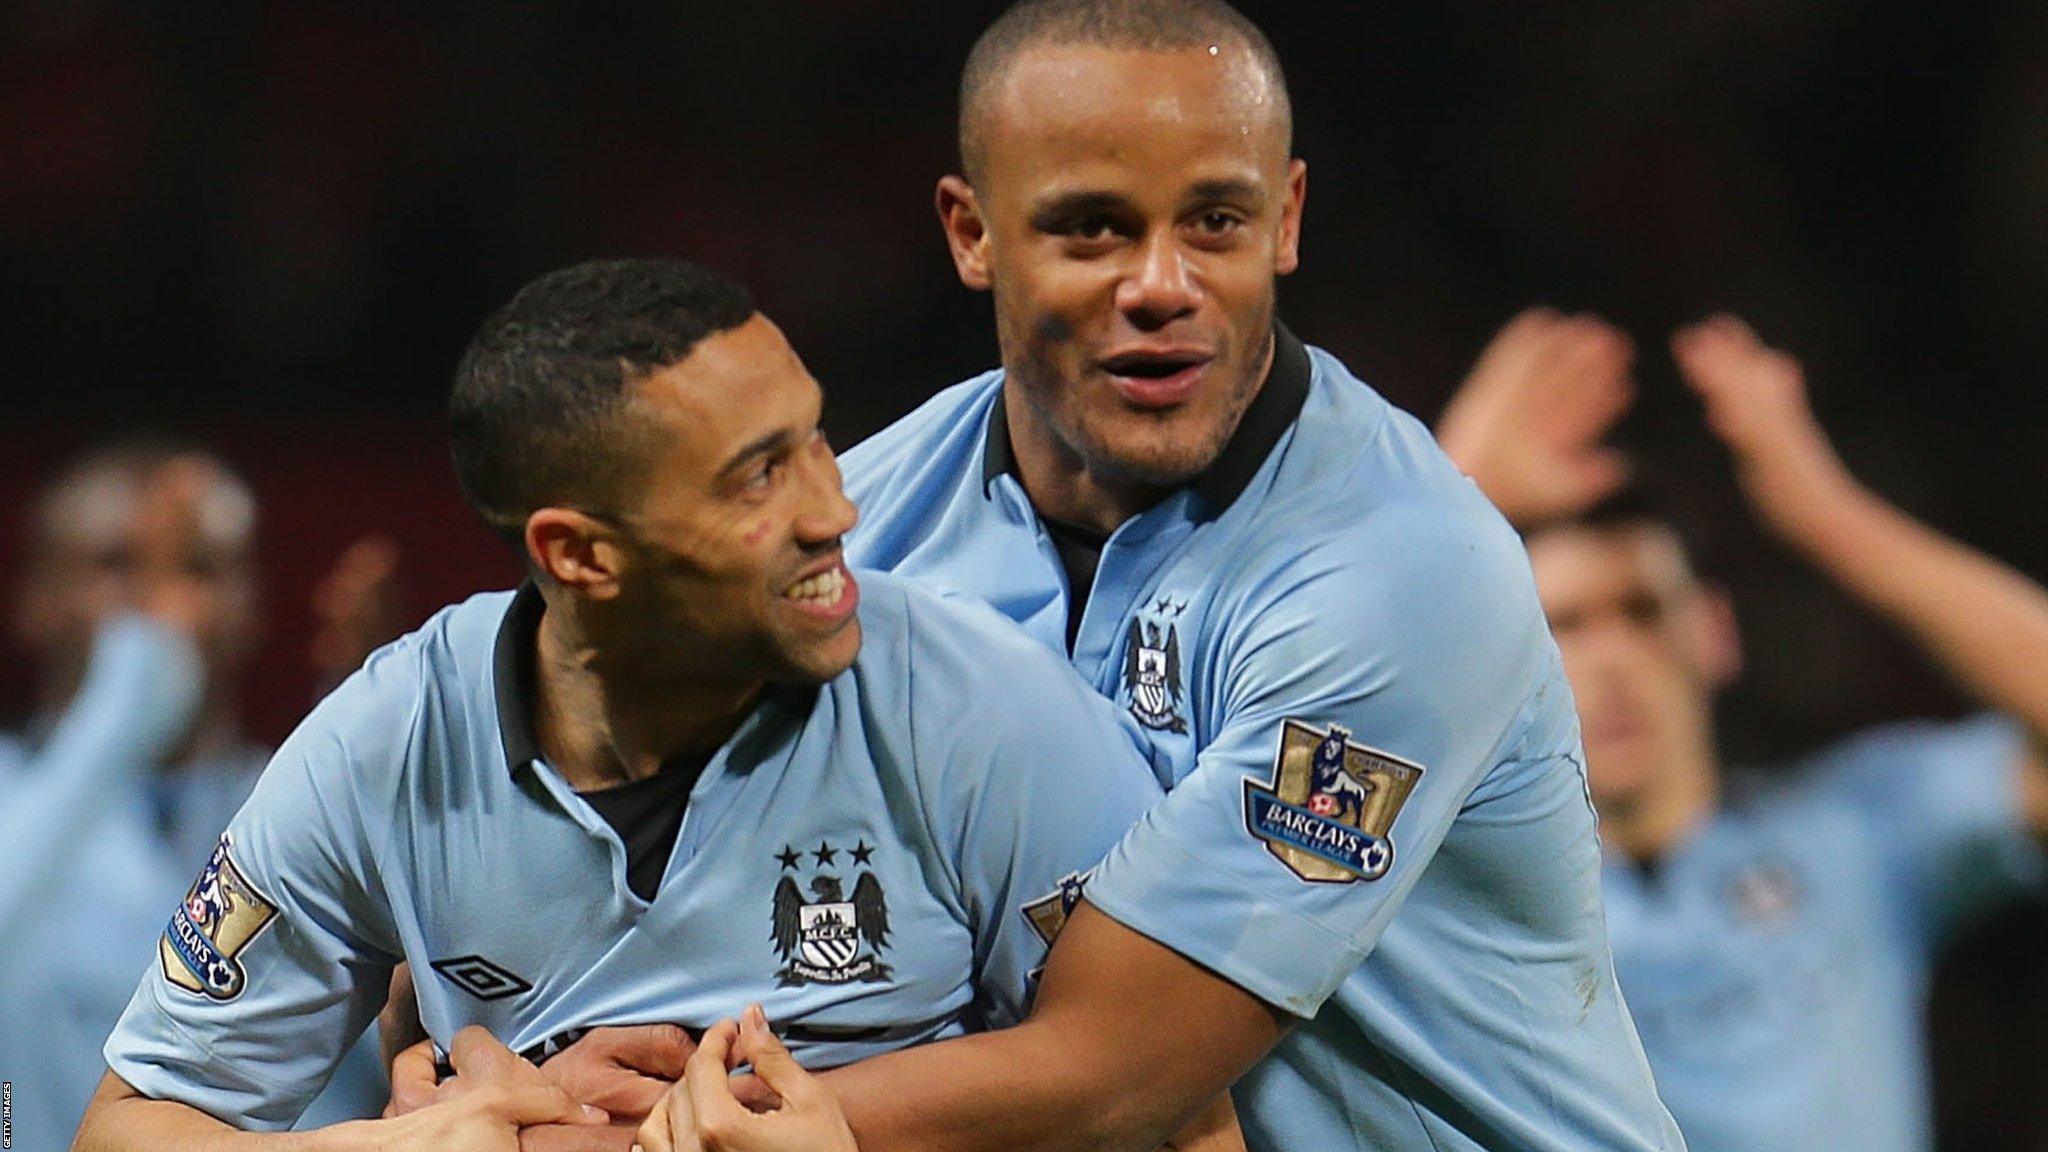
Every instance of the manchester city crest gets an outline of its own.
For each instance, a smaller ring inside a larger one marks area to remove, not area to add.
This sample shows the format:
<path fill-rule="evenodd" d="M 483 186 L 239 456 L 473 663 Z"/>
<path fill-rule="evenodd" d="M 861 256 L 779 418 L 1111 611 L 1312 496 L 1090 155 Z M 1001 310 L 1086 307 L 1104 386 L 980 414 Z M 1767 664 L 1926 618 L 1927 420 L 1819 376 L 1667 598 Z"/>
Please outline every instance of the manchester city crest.
<path fill-rule="evenodd" d="M 246 984 L 246 972 L 237 957 L 276 915 L 276 909 L 241 873 L 232 859 L 232 837 L 224 833 L 198 879 L 171 918 L 158 948 L 164 976 L 173 984 L 216 1001 L 229 1001 L 240 995 Z"/>
<path fill-rule="evenodd" d="M 1265 844 L 1268 851 L 1304 881 L 1340 883 L 1378 879 L 1389 871 L 1395 854 L 1389 830 L 1423 773 L 1424 767 L 1351 741 L 1349 731 L 1334 725 L 1321 732 L 1298 719 L 1285 719 L 1270 783 L 1248 778 L 1243 782 L 1246 829 Z"/>
<path fill-rule="evenodd" d="M 1180 714 L 1184 698 L 1181 655 L 1176 625 L 1170 618 L 1163 623 L 1133 617 L 1128 628 L 1123 675 L 1124 686 L 1131 696 L 1130 711 L 1139 722 L 1149 729 L 1185 734 L 1188 725 Z M 1172 611 L 1173 616 L 1186 607 L 1184 602 Z"/>
<path fill-rule="evenodd" d="M 801 852 L 786 846 L 777 857 L 785 872 L 802 872 L 801 863 L 807 856 L 817 863 L 806 889 L 799 885 L 799 875 L 782 875 L 775 890 L 772 940 L 784 966 L 777 971 L 778 986 L 787 987 L 815 983 L 835 984 L 880 982 L 890 978 L 891 970 L 880 958 L 889 934 L 888 913 L 881 885 L 872 871 L 860 871 L 849 894 L 844 888 L 850 870 L 827 872 L 843 851 L 851 857 L 851 865 L 866 864 L 874 851 L 863 839 L 854 849 L 835 849 L 823 841 L 815 851 Z"/>

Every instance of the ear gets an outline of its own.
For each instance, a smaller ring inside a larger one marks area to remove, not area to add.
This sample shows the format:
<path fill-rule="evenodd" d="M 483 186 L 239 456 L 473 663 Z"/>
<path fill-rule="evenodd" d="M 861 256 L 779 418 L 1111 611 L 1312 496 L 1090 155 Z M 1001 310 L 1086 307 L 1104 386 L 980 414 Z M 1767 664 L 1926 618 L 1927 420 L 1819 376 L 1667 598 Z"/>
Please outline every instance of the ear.
<path fill-rule="evenodd" d="M 1713 582 L 1703 582 L 1697 593 L 1690 638 L 1696 649 L 1699 665 L 1710 687 L 1716 690 L 1726 689 L 1739 678 L 1744 663 L 1739 629 L 1731 597 L 1725 587 Z"/>
<path fill-rule="evenodd" d="M 988 291 L 992 286 L 987 249 L 990 241 L 985 220 L 974 189 L 962 176 L 948 175 L 941 178 L 936 188 L 935 204 L 957 273 L 964 286 L 977 291 Z"/>
<path fill-rule="evenodd" d="M 551 507 L 536 510 L 527 519 L 523 537 L 529 560 L 542 575 L 575 593 L 594 600 L 612 600 L 620 594 L 621 580 L 630 555 L 613 526 L 578 510 Z"/>
<path fill-rule="evenodd" d="M 1286 196 L 1275 247 L 1275 274 L 1280 275 L 1292 274 L 1299 266 L 1299 248 L 1306 194 L 1307 170 L 1305 161 L 1298 158 L 1289 162 Z"/>

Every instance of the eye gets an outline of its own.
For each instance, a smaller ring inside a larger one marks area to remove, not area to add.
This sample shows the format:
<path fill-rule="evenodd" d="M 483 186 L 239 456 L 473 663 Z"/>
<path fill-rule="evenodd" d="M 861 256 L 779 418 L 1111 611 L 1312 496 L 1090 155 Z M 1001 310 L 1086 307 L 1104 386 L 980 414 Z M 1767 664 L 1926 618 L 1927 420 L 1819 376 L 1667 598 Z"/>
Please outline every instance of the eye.
<path fill-rule="evenodd" d="M 1106 215 L 1095 214 L 1078 217 L 1067 224 L 1061 231 L 1067 239 L 1086 245 L 1102 245 L 1116 239 L 1116 223 Z"/>
<path fill-rule="evenodd" d="M 1203 242 L 1222 242 L 1232 240 L 1246 224 L 1245 218 L 1235 211 L 1219 208 L 1205 211 L 1196 216 L 1192 222 L 1194 232 Z"/>
<path fill-rule="evenodd" d="M 780 453 L 764 457 L 745 474 L 742 480 L 742 489 L 749 493 L 760 493 L 770 490 L 780 479 L 786 469 L 786 459 Z"/>

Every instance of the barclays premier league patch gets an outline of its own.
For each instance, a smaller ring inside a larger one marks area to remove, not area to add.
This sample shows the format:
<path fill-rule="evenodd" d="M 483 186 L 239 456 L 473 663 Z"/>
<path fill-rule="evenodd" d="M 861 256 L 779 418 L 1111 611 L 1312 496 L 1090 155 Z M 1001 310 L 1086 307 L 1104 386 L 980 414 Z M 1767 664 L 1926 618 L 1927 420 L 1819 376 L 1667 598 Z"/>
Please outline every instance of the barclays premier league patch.
<path fill-rule="evenodd" d="M 1285 719 L 1270 781 L 1244 780 L 1244 812 L 1247 830 L 1302 881 L 1336 883 L 1378 879 L 1389 871 L 1395 855 L 1390 829 L 1425 770 L 1422 766 L 1350 741 L 1348 730 L 1333 725 L 1322 731 L 1294 718 Z"/>
<path fill-rule="evenodd" d="M 237 957 L 276 916 L 276 907 L 256 890 L 233 863 L 231 837 L 225 833 L 197 881 L 172 917 L 158 949 L 165 977 L 173 984 L 216 1001 L 230 1001 L 242 994 L 247 976 Z"/>

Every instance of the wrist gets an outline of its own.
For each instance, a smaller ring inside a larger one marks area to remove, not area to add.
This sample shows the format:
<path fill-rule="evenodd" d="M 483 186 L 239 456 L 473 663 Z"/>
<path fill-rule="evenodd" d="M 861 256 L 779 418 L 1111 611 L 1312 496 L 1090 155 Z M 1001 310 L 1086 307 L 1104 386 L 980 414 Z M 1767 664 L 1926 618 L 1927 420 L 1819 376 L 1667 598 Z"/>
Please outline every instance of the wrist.
<path fill-rule="evenodd" d="M 1799 545 L 1812 532 L 1824 531 L 1831 522 L 1857 505 L 1865 491 L 1824 439 L 1788 450 L 1782 449 L 1737 455 L 1736 476 L 1752 506 L 1768 528 L 1780 535 L 1794 537 L 1787 542 Z"/>

